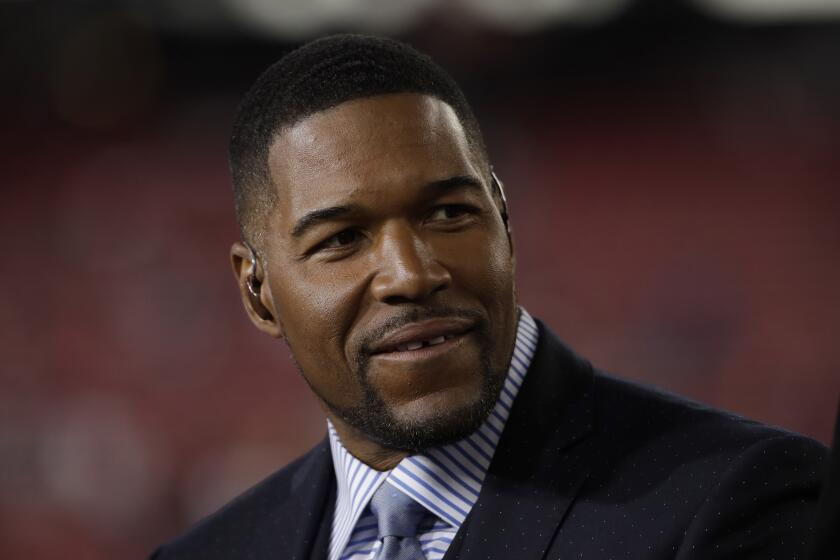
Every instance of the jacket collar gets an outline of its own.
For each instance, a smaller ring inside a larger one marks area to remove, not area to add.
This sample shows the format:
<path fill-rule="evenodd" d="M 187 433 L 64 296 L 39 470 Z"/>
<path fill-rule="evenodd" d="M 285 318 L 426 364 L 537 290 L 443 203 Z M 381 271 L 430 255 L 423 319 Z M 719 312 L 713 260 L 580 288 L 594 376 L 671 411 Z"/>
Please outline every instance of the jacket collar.
<path fill-rule="evenodd" d="M 280 513 L 281 521 L 275 524 L 277 529 L 281 531 L 279 548 L 275 548 L 271 557 L 276 557 L 277 551 L 285 551 L 285 558 L 297 560 L 326 560 L 332 519 L 335 505 L 336 485 L 332 464 L 328 439 L 324 438 L 314 449 L 303 458 L 303 462 L 292 478 L 290 484 L 289 500 Z"/>
<path fill-rule="evenodd" d="M 588 476 L 592 461 L 587 459 L 595 450 L 581 443 L 593 428 L 592 386 L 593 376 L 591 365 L 573 353 L 539 321 L 540 337 L 534 360 L 514 405 L 482 488 L 478 501 L 447 552 L 445 560 L 463 557 L 498 557 L 500 552 L 522 560 L 536 560 L 543 557 L 575 496 Z M 515 520 L 516 530 L 505 531 L 499 520 L 500 514 L 505 519 Z M 481 530 L 492 526 L 495 530 Z"/>

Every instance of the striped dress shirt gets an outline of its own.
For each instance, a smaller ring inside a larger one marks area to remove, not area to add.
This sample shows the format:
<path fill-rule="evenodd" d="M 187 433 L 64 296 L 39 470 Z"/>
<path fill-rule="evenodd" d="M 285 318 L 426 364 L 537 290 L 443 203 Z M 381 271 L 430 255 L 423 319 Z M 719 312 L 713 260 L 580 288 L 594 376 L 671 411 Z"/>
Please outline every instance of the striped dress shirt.
<path fill-rule="evenodd" d="M 328 420 L 328 430 L 337 484 L 337 501 L 333 520 L 329 554 L 329 560 L 365 560 L 374 558 L 379 548 L 377 520 L 369 508 L 370 497 L 386 480 L 413 498 L 432 514 L 419 529 L 418 538 L 427 560 L 441 560 L 459 528 L 477 500 L 484 479 L 514 401 L 528 369 L 537 344 L 538 332 L 535 321 L 525 310 L 520 308 L 514 352 L 499 398 L 489 416 L 478 430 L 460 441 L 406 457 L 391 471 L 378 471 L 361 462 L 344 448 L 332 424 Z"/>

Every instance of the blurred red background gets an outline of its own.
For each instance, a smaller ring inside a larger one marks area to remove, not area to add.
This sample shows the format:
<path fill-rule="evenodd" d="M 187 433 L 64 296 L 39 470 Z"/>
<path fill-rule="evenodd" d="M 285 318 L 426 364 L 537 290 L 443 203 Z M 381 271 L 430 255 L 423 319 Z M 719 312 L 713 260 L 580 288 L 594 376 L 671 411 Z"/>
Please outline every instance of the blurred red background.
<path fill-rule="evenodd" d="M 512 23 L 468 11 L 475 2 L 431 3 L 406 23 L 356 22 L 318 26 L 305 19 L 255 27 L 220 0 L 211 3 L 119 2 L 18 2 L 0 6 L 1 167 L 0 240 L 5 263 L 0 280 L 0 552 L 2 558 L 137 558 L 313 445 L 325 434 L 324 419 L 281 344 L 254 331 L 241 309 L 226 255 L 237 234 L 225 156 L 234 106 L 261 70 L 293 45 L 324 30 L 375 29 L 401 37 L 433 55 L 462 83 L 483 124 L 496 170 L 506 182 L 514 227 L 521 303 L 597 366 L 828 442 L 840 386 L 838 331 L 840 134 L 840 44 L 837 17 L 730 19 L 700 7 L 722 2 L 612 2 L 621 9 L 594 19 L 507 16 Z"/>

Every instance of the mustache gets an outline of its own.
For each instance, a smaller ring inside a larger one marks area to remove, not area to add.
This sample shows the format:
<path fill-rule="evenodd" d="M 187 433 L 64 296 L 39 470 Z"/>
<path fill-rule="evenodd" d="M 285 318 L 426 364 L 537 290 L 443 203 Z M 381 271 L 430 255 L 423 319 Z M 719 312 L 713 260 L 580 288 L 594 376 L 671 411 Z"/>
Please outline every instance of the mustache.
<path fill-rule="evenodd" d="M 433 319 L 458 318 L 471 320 L 475 325 L 475 329 L 484 330 L 486 321 L 484 316 L 480 311 L 465 309 L 461 309 L 443 306 L 434 306 L 432 307 L 415 307 L 405 310 L 394 316 L 390 317 L 379 324 L 371 328 L 361 336 L 359 343 L 360 354 L 367 357 L 372 351 L 373 344 L 385 337 L 409 324 Z"/>

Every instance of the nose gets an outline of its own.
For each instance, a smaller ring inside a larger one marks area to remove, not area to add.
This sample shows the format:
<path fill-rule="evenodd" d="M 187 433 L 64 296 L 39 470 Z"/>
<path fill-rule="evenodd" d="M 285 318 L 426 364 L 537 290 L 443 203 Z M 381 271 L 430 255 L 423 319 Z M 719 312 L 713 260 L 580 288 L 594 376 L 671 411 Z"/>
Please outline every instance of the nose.
<path fill-rule="evenodd" d="M 433 248 L 408 226 L 399 225 L 390 228 L 384 232 L 379 242 L 379 249 L 374 257 L 378 260 L 378 270 L 371 283 L 371 289 L 374 297 L 379 301 L 391 304 L 422 301 L 438 291 L 444 289 L 451 284 L 451 276 L 447 268 L 437 260 Z"/>

